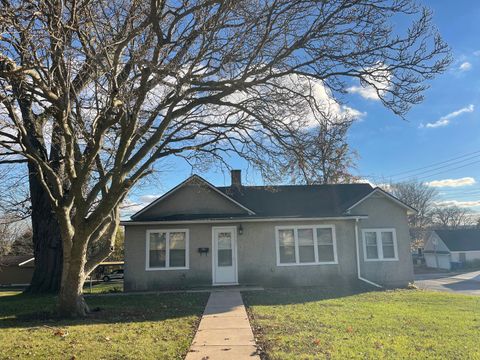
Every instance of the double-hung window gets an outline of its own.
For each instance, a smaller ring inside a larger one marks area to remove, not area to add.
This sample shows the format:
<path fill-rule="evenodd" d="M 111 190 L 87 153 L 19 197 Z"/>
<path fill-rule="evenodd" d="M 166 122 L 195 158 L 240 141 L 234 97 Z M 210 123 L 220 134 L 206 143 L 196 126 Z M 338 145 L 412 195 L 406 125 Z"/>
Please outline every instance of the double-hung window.
<path fill-rule="evenodd" d="M 363 243 L 364 257 L 365 261 L 389 261 L 398 260 L 398 253 L 395 229 L 362 229 L 363 239 Z"/>
<path fill-rule="evenodd" d="M 333 264 L 337 263 L 335 229 L 333 225 L 302 226 L 279 226 L 275 228 L 276 234 L 277 266 L 300 265 L 329 264 Z"/>
<path fill-rule="evenodd" d="M 187 229 L 182 229 L 178 230 L 147 230 L 146 249 L 146 270 L 163 270 L 188 269 L 189 265 L 188 251 L 189 233 Z"/>

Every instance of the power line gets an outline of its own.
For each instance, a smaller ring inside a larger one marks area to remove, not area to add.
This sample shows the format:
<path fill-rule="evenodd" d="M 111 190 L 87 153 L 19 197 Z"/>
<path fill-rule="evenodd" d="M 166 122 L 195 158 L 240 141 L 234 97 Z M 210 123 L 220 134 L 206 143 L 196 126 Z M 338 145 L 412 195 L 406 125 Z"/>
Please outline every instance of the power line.
<path fill-rule="evenodd" d="M 461 155 L 439 162 L 434 163 L 420 167 L 404 171 L 392 175 L 389 177 L 396 177 L 407 173 L 414 172 L 435 166 L 440 165 L 459 159 L 470 156 L 475 154 L 479 154 L 480 157 L 480 150 L 473 152 Z"/>
<path fill-rule="evenodd" d="M 420 175 L 427 174 L 433 171 L 434 171 L 447 168 L 447 169 L 452 166 L 472 160 L 479 157 L 480 155 L 480 154 L 478 155 L 472 156 L 464 159 L 452 162 L 451 163 L 440 166 L 435 167 L 424 171 L 414 173 L 414 174 L 407 176 L 402 177 L 396 180 L 400 181 L 408 179 L 416 178 Z M 476 161 L 469 164 L 472 164 L 478 162 L 479 160 Z"/>
<path fill-rule="evenodd" d="M 465 164 L 461 166 L 456 167 L 449 169 L 448 169 L 435 173 L 421 177 L 415 177 L 416 180 L 428 179 L 429 178 L 433 176 L 434 176 L 448 172 L 459 169 L 464 168 L 471 165 L 475 164 L 480 163 L 480 160 L 478 160 L 473 162 Z"/>

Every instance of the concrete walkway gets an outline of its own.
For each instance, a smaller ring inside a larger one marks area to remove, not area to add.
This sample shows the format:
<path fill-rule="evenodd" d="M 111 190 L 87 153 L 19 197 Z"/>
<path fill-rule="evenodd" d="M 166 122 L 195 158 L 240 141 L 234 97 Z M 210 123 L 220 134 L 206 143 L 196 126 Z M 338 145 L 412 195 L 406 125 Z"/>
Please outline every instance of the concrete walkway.
<path fill-rule="evenodd" d="M 249 359 L 260 360 L 260 358 L 256 353 L 256 349 L 255 342 L 246 311 L 239 291 L 225 291 L 221 292 L 212 292 L 208 301 L 198 329 L 185 360 L 240 360 Z"/>

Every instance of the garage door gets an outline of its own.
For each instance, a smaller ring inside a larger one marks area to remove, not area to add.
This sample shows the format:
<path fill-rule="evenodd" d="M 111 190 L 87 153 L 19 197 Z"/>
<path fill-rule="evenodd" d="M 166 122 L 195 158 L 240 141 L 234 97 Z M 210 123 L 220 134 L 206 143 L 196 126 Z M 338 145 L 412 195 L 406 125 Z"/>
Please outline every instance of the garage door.
<path fill-rule="evenodd" d="M 428 267 L 435 268 L 440 268 L 449 270 L 450 268 L 450 255 L 442 254 L 424 254 L 427 268 Z M 437 262 L 438 260 L 438 264 L 437 266 Z"/>

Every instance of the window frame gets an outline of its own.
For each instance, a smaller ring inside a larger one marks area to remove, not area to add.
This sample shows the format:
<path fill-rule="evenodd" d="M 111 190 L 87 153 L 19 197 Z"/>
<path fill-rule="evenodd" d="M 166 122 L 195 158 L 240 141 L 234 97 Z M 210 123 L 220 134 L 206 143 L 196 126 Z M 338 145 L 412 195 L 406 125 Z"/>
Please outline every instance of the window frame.
<path fill-rule="evenodd" d="M 328 224 L 328 225 L 290 225 L 275 226 L 275 236 L 276 258 L 276 264 L 278 267 L 299 266 L 325 265 L 338 264 L 336 232 L 335 225 Z M 301 229 L 313 229 L 314 251 L 315 262 L 301 263 L 300 260 L 299 247 L 298 230 Z M 281 230 L 294 230 L 295 263 L 280 263 L 280 244 L 279 231 Z M 331 229 L 332 233 L 332 242 L 334 261 L 318 261 L 318 246 L 317 229 Z"/>
<path fill-rule="evenodd" d="M 390 261 L 399 261 L 398 254 L 398 247 L 396 233 L 396 228 L 366 228 L 362 230 L 363 254 L 364 261 L 367 262 Z M 394 254 L 395 256 L 392 258 L 384 258 L 383 251 L 383 245 L 381 235 L 382 232 L 391 232 L 392 234 Z M 375 232 L 377 241 L 377 250 L 378 258 L 372 259 L 367 257 L 367 247 L 365 235 L 368 232 Z"/>
<path fill-rule="evenodd" d="M 189 229 L 150 229 L 146 231 L 146 248 L 145 246 L 146 254 L 146 260 L 145 269 L 146 271 L 185 270 L 189 270 Z M 150 235 L 153 233 L 166 233 L 166 250 L 165 267 L 150 267 Z M 185 267 L 170 267 L 170 233 L 174 233 L 177 232 L 185 232 Z"/>

